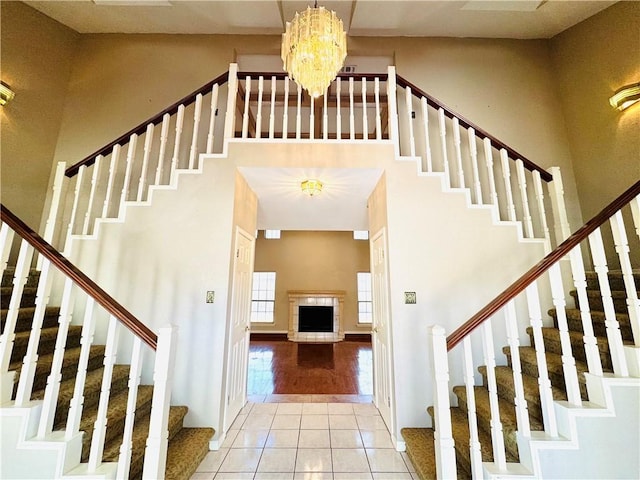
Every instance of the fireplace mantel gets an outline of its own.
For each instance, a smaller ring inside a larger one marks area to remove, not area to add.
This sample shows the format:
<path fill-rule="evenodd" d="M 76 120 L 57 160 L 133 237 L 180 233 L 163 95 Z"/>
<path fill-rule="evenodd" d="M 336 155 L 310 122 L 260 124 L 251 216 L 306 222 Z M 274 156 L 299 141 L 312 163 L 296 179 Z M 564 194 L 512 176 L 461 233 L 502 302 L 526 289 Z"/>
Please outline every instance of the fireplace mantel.
<path fill-rule="evenodd" d="M 341 290 L 288 290 L 289 306 L 289 318 L 288 339 L 292 341 L 301 342 L 334 342 L 344 340 L 343 316 L 345 291 Z M 308 305 L 327 306 L 333 306 L 334 323 L 333 332 L 299 332 L 299 307 Z"/>

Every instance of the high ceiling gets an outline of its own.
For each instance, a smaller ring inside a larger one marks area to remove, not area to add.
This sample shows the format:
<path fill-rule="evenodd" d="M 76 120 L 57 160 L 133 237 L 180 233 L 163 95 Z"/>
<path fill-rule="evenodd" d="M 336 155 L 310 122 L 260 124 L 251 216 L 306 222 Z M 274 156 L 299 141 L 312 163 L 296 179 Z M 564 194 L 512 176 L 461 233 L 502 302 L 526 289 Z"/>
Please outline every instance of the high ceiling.
<path fill-rule="evenodd" d="M 347 33 L 352 36 L 430 36 L 531 39 L 536 38 L 550 38 L 615 3 L 610 1 L 536 0 L 473 0 L 469 1 L 415 0 L 328 0 L 318 4 L 335 11 L 344 22 Z M 81 33 L 162 33 L 185 34 L 281 34 L 285 22 L 312 3 L 298 0 L 227 0 L 205 1 L 175 0 L 90 0 L 52 1 L 24 2 L 55 20 Z"/>

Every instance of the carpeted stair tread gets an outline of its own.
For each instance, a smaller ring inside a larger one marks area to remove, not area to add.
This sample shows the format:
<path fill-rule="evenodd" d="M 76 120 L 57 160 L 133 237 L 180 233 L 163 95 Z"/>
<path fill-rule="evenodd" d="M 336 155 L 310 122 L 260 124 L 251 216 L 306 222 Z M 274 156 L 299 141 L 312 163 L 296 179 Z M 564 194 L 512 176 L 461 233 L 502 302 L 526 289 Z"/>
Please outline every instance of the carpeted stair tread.
<path fill-rule="evenodd" d="M 591 321 L 593 328 L 594 334 L 599 337 L 607 337 L 605 320 L 606 318 L 604 312 L 592 310 L 590 313 Z M 567 307 L 566 312 L 567 322 L 569 330 L 579 332 L 583 332 L 582 319 L 580 309 L 568 309 Z M 629 318 L 628 313 L 616 313 L 616 320 L 618 321 L 623 340 L 633 342 L 633 335 Z M 557 327 L 556 309 L 551 309 L 547 312 L 554 319 L 554 323 Z"/>
<path fill-rule="evenodd" d="M 609 285 L 611 290 L 616 290 L 621 291 L 625 290 L 624 279 L 620 270 L 610 270 L 608 274 Z M 597 290 L 600 288 L 597 274 L 594 272 L 586 272 L 587 286 L 588 289 Z M 640 270 L 634 268 L 633 275 L 636 287 L 640 286 Z"/>
<path fill-rule="evenodd" d="M 621 291 L 611 291 L 611 295 L 614 307 L 616 313 L 628 313 L 627 298 L 627 293 L 623 290 Z M 589 304 L 589 309 L 593 311 L 604 311 L 602 296 L 600 290 L 586 290 Z M 574 300 L 576 307 L 579 307 L 578 294 L 574 289 L 570 294 Z M 637 292 L 638 297 L 640 297 L 640 292 Z"/>
<path fill-rule="evenodd" d="M 108 442 L 116 437 L 122 437 L 126 415 L 129 392 L 128 388 L 110 394 L 107 415 L 107 428 L 105 442 Z M 95 402 L 90 408 L 84 407 L 80 426 L 80 430 L 85 432 L 83 439 L 82 461 L 87 461 L 96 418 L 98 413 L 99 402 Z M 151 408 L 151 403 L 153 392 L 153 387 L 149 385 L 139 385 L 136 400 L 136 417 L 143 417 L 148 416 Z M 63 425 L 58 425 L 59 430 L 65 427 Z"/>
<path fill-rule="evenodd" d="M 35 302 L 37 287 L 24 286 L 20 303 L 20 307 L 25 307 L 34 306 Z M 0 287 L 0 305 L 2 309 L 6 309 L 9 307 L 13 290 L 13 286 L 9 287 Z"/>
<path fill-rule="evenodd" d="M 2 275 L 0 286 L 3 287 L 12 287 L 15 274 L 15 266 L 7 266 Z M 34 269 L 30 269 L 25 286 L 34 287 L 32 286 L 37 286 L 40 276 L 40 271 Z"/>
<path fill-rule="evenodd" d="M 421 480 L 434 480 L 437 478 L 436 467 L 434 430 L 431 428 L 402 428 L 401 433 L 406 445 L 406 452 L 414 467 L 416 472 Z"/>
<path fill-rule="evenodd" d="M 130 474 L 130 478 L 136 478 L 140 476 L 142 472 L 144 452 L 149 429 L 150 416 L 146 415 L 135 419 L 132 442 L 132 450 Z M 169 443 L 182 427 L 182 422 L 188 410 L 186 406 L 171 406 L 169 412 L 168 430 L 169 432 Z M 121 439 L 117 439 L 105 445 L 103 456 L 103 462 L 118 462 Z"/>
<path fill-rule="evenodd" d="M 53 353 L 59 328 L 55 327 L 50 327 L 41 329 L 38 353 L 39 356 Z M 15 332 L 14 344 L 11 357 L 11 362 L 15 362 L 22 361 L 26 353 L 31 332 L 29 331 Z M 74 348 L 80 345 L 80 341 L 82 326 L 69 326 L 67 338 L 66 348 Z"/>
<path fill-rule="evenodd" d="M 183 427 L 169 442 L 165 475 L 165 480 L 189 480 L 209 450 L 209 442 L 215 432 L 213 428 L 185 428 Z"/>
<path fill-rule="evenodd" d="M 16 322 L 15 332 L 27 331 L 31 330 L 36 307 L 24 307 L 19 309 Z M 56 327 L 58 324 L 58 319 L 60 308 L 58 307 L 46 307 L 42 325 L 43 328 Z M 0 312 L 0 328 L 4 329 L 6 317 L 8 313 L 8 309 L 2 309 Z"/>
<path fill-rule="evenodd" d="M 531 424 L 539 424 L 542 420 L 542 415 L 540 401 L 538 379 L 522 373 L 522 377 L 524 388 L 524 395 L 527 403 Z M 513 376 L 513 370 L 508 366 L 496 366 L 495 371 L 496 381 L 498 389 L 498 395 L 503 399 L 513 404 L 515 397 L 515 390 Z M 552 393 L 554 400 L 562 401 L 567 399 L 566 394 L 562 389 L 552 386 Z M 486 366 L 480 366 L 477 370 L 482 374 L 486 386 Z"/>

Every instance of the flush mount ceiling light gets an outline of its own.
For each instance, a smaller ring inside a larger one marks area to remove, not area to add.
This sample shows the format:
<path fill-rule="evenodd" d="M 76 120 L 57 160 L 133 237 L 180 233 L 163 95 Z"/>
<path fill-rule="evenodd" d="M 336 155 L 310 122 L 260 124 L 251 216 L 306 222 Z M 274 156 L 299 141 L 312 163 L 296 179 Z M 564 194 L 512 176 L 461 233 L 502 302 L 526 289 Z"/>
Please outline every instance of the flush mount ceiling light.
<path fill-rule="evenodd" d="M 0 82 L 0 106 L 3 106 L 8 102 L 15 97 L 15 93 L 10 89 L 10 87 L 3 82 Z"/>
<path fill-rule="evenodd" d="M 636 83 L 630 84 L 623 87 L 616 91 L 613 96 L 610 97 L 609 101 L 612 107 L 616 108 L 621 111 L 627 108 L 640 100 L 640 82 Z"/>
<path fill-rule="evenodd" d="M 301 181 L 301 186 L 302 192 L 312 197 L 322 192 L 323 187 L 323 183 L 316 179 L 308 179 L 302 182 Z"/>
<path fill-rule="evenodd" d="M 313 97 L 317 98 L 323 95 L 342 67 L 347 54 L 346 45 L 346 34 L 343 29 L 343 22 L 339 19 L 334 11 L 329 11 L 322 7 L 317 7 L 317 0 L 314 7 L 300 13 L 296 13 L 292 21 L 286 23 L 286 29 L 282 36 L 281 56 L 285 69 L 290 77 Z"/>

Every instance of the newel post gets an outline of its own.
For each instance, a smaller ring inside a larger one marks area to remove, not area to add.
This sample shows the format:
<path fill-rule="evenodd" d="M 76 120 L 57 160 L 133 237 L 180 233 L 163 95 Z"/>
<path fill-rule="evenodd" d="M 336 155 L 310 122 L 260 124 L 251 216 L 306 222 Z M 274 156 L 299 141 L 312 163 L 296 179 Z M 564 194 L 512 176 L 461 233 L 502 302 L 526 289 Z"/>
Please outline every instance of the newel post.
<path fill-rule="evenodd" d="M 388 66 L 387 94 L 388 110 L 389 137 L 393 142 L 395 155 L 397 159 L 400 155 L 400 146 L 399 131 L 397 107 L 397 94 L 396 71 L 394 66 Z"/>
<path fill-rule="evenodd" d="M 568 238 L 571 234 L 571 232 L 564 197 L 564 191 L 561 173 L 559 167 L 550 167 L 550 173 L 552 174 L 553 178 L 549 185 L 551 202 L 554 219 L 554 224 L 556 240 L 556 245 L 558 245 Z"/>
<path fill-rule="evenodd" d="M 428 327 L 429 340 L 431 347 L 431 358 L 433 385 L 434 421 L 436 460 L 437 479 L 449 479 L 456 478 L 456 461 L 450 411 L 449 390 L 449 377 L 448 358 L 445 331 L 441 326 L 436 325 Z"/>
<path fill-rule="evenodd" d="M 228 92 L 224 131 L 224 140 L 234 138 L 236 101 L 238 90 L 238 66 L 236 63 L 232 63 L 229 68 L 228 77 Z"/>
<path fill-rule="evenodd" d="M 48 215 L 44 229 L 43 236 L 44 240 L 53 245 L 53 238 L 57 222 L 58 212 L 62 191 L 62 187 L 65 177 L 66 162 L 58 162 L 56 168 L 53 181 L 51 201 Z M 43 257 L 39 255 L 38 258 L 37 269 L 42 271 L 42 265 Z"/>
<path fill-rule="evenodd" d="M 153 378 L 154 386 L 152 401 L 149 432 L 146 444 L 142 478 L 150 480 L 164 478 L 165 474 L 168 445 L 168 423 L 175 358 L 175 354 L 177 338 L 177 327 L 169 326 L 159 329 L 157 348 L 155 354 L 155 361 Z"/>

